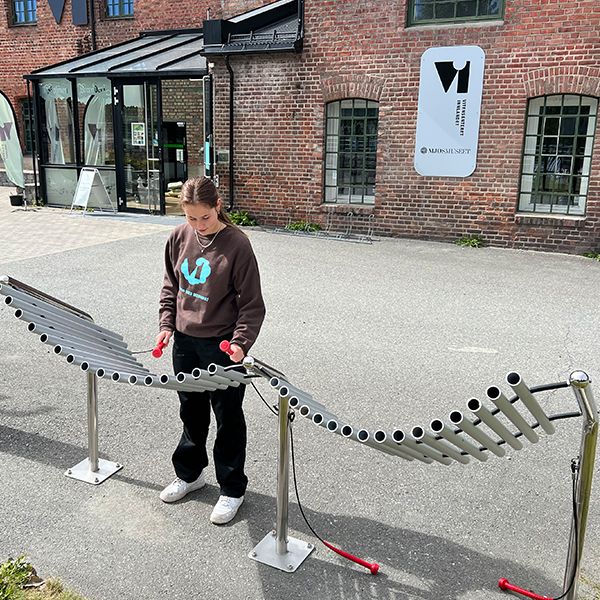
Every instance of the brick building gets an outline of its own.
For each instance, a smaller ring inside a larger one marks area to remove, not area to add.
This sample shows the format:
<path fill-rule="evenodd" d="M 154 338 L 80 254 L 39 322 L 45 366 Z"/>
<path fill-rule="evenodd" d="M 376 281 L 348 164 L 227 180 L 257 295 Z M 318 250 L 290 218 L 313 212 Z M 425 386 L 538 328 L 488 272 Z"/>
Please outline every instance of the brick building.
<path fill-rule="evenodd" d="M 16 108 L 27 93 L 22 75 L 59 60 L 72 58 L 94 45 L 101 49 L 135 36 L 144 29 L 202 28 L 206 72 L 212 75 L 214 110 L 212 146 L 200 156 L 199 132 L 189 128 L 187 153 L 218 173 L 222 192 L 235 208 L 248 210 L 263 223 L 283 225 L 291 220 L 330 223 L 342 231 L 351 220 L 354 231 L 371 229 L 378 234 L 450 241 L 477 233 L 492 245 L 573 252 L 596 250 L 600 247 L 600 163 L 593 145 L 598 132 L 600 5 L 594 0 L 565 3 L 555 0 L 327 0 L 231 1 L 170 4 L 136 0 L 133 17 L 107 18 L 108 5 L 127 10 L 129 3 L 95 0 L 95 35 L 89 25 L 72 25 L 67 2 L 61 24 L 56 23 L 46 4 L 38 6 L 37 26 L 10 26 L 0 40 L 0 62 L 4 76 L 1 88 Z M 189 75 L 171 86 L 197 86 Z M 7 0 L 7 10 L 31 0 Z M 182 121 L 191 124 L 195 117 L 182 109 Z M 206 152 L 223 159 L 207 165 Z"/>

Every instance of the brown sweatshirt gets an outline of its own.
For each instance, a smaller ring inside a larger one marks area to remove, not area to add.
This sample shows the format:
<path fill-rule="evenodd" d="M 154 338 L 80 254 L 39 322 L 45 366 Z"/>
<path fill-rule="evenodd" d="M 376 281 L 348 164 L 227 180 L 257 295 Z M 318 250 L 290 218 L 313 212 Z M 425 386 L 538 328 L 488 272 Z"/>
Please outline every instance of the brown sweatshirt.
<path fill-rule="evenodd" d="M 192 227 L 185 223 L 175 228 L 168 239 L 165 250 L 165 273 L 163 287 L 160 295 L 159 322 L 160 330 L 178 331 L 194 337 L 217 337 L 233 332 L 232 343 L 236 343 L 247 353 L 256 340 L 265 316 L 265 308 L 261 292 L 260 279 L 257 262 L 249 240 L 246 235 L 236 228 L 229 225 L 220 231 L 209 247 L 204 250 L 199 244 Z M 205 245 L 213 236 L 199 239 Z"/>

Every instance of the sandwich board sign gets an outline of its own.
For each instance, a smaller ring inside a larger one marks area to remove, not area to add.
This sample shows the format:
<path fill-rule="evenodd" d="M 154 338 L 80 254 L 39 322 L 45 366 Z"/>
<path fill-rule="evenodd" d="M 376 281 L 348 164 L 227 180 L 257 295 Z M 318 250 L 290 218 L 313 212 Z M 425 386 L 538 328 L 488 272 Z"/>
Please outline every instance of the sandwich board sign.
<path fill-rule="evenodd" d="M 116 214 L 117 211 L 104 185 L 99 172 L 96 168 L 83 167 L 81 171 L 75 191 L 71 207 L 71 212 L 75 206 L 81 207 L 84 216 L 88 208 L 92 208 L 102 211 L 107 210 Z"/>

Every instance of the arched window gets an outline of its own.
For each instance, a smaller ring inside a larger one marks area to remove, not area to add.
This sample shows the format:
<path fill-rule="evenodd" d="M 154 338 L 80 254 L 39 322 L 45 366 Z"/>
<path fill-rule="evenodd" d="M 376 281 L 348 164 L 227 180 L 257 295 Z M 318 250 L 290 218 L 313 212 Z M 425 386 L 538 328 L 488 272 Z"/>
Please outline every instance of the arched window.
<path fill-rule="evenodd" d="M 519 196 L 519 210 L 523 212 L 549 213 L 585 215 L 598 102 L 596 98 L 578 95 L 558 94 L 530 99 L 528 104 Z"/>
<path fill-rule="evenodd" d="M 326 203 L 374 204 L 378 121 L 378 102 L 362 99 L 346 99 L 327 103 L 326 108 L 325 197 Z"/>

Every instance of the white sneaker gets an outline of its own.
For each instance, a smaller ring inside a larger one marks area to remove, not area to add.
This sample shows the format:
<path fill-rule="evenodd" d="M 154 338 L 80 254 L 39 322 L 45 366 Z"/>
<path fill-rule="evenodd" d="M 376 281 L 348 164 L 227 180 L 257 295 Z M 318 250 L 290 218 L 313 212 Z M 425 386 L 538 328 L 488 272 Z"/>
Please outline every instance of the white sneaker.
<path fill-rule="evenodd" d="M 210 516 L 210 521 L 214 524 L 225 524 L 231 521 L 237 513 L 239 508 L 243 502 L 244 496 L 237 498 L 221 495 Z"/>
<path fill-rule="evenodd" d="M 170 503 L 180 500 L 192 491 L 202 488 L 206 483 L 203 472 L 195 481 L 189 483 L 177 477 L 173 482 L 163 489 L 160 494 L 160 498 L 163 502 Z"/>

